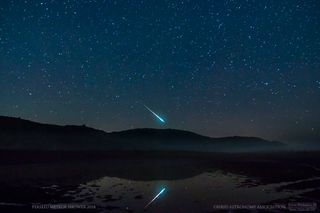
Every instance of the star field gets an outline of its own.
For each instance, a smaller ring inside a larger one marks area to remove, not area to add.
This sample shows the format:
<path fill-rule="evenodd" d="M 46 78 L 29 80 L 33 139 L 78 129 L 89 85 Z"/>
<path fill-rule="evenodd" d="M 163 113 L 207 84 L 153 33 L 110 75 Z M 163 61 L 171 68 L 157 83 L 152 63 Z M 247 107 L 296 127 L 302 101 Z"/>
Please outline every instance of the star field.
<path fill-rule="evenodd" d="M 108 131 L 142 127 L 186 129 L 210 136 L 248 135 L 287 141 L 308 140 L 320 140 L 320 2 L 316 0 L 305 1 L 289 0 L 277 1 L 237 0 L 221 1 L 157 1 L 57 0 L 29 0 L 21 1 L 15 0 L 7 1 L 0 1 L 0 114 L 24 118 L 44 122 L 62 124 L 83 124 Z M 166 118 L 166 126 L 159 126 L 145 109 L 144 104 Z"/>

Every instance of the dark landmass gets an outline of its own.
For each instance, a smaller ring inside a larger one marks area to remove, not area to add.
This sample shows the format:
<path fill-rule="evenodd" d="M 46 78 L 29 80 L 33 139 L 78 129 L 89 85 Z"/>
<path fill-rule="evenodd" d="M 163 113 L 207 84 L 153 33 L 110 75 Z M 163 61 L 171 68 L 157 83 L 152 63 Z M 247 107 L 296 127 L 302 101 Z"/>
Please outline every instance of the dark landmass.
<path fill-rule="evenodd" d="M 218 192 L 222 186 L 223 196 L 229 197 L 230 190 L 240 197 L 243 189 L 248 195 L 248 202 L 257 202 L 257 204 L 301 202 L 312 202 L 319 203 L 320 164 L 319 151 L 289 151 L 284 143 L 269 141 L 254 137 L 234 137 L 212 138 L 186 131 L 170 129 L 135 129 L 109 133 L 84 126 L 63 126 L 39 123 L 21 119 L 0 116 L 0 212 L 105 212 L 133 212 L 127 205 L 131 198 L 135 201 L 130 207 L 135 208 L 136 212 L 151 200 L 148 194 L 148 187 L 155 182 L 167 183 L 173 191 L 182 183 L 202 184 L 205 179 L 209 180 L 206 185 L 211 186 L 210 177 L 221 183 L 226 183 L 220 177 L 229 177 L 236 181 L 235 185 L 226 186 L 216 185 Z M 96 204 L 96 209 L 40 210 L 31 208 L 34 203 L 45 204 L 77 203 L 81 204 L 92 203 Z M 194 213 L 203 206 L 211 194 L 195 199 L 200 201 L 189 205 Z M 130 181 L 144 183 L 142 188 L 134 188 Z M 108 180 L 105 185 L 98 181 L 107 178 L 121 179 L 115 182 Z M 261 197 L 270 193 L 281 195 L 270 199 Z M 161 206 L 154 206 L 151 212 L 162 212 Z M 180 206 L 169 206 L 169 210 L 176 213 Z M 251 200 L 258 194 L 257 201 Z M 272 191 L 261 192 L 265 188 Z M 212 204 L 220 201 L 210 200 Z M 166 204 L 165 200 L 157 205 Z M 283 212 L 281 209 L 273 212 Z M 182 202 L 177 195 L 178 202 Z M 225 204 L 230 201 L 225 199 Z M 264 199 L 260 202 L 258 198 Z"/>
<path fill-rule="evenodd" d="M 135 129 L 117 132 L 112 132 L 108 133 L 103 131 L 84 126 L 67 125 L 63 126 L 39 123 L 17 118 L 0 116 L 0 149 L 15 150 L 79 150 L 88 150 L 140 151 L 190 151 L 213 152 L 243 152 L 262 151 L 279 150 L 287 148 L 282 142 L 270 141 L 255 137 L 241 137 L 237 136 L 233 137 L 211 138 L 187 131 L 171 129 Z"/>
<path fill-rule="evenodd" d="M 84 177 L 94 175 L 116 177 L 139 181 L 164 180 L 175 180 L 189 178 L 214 169 L 219 169 L 238 174 L 254 177 L 259 177 L 259 183 L 272 183 L 280 181 L 292 181 L 309 177 L 311 172 L 316 176 L 320 176 L 320 151 L 309 152 L 275 152 L 253 153 L 216 153 L 161 151 L 122 151 L 118 152 L 112 151 L 50 151 L 0 150 L 0 166 L 14 166 L 25 165 L 24 171 L 21 175 L 26 176 L 28 172 L 32 174 L 30 177 L 35 178 L 34 174 L 37 174 L 47 179 L 48 177 L 56 179 L 56 175 Z M 34 166 L 39 169 L 43 168 L 47 172 L 33 172 L 29 171 L 25 173 L 28 170 L 26 165 Z M 73 165 L 78 165 L 72 169 L 63 171 L 54 171 L 54 169 L 69 167 L 68 164 Z M 103 175 L 94 170 L 97 168 L 102 171 Z M 61 179 L 66 185 L 68 180 Z M 89 180 L 93 179 L 98 177 L 90 177 Z M 8 175 L 8 171 L 2 171 Z M 76 176 L 74 172 L 80 172 Z M 18 171 L 12 171 L 14 174 Z M 5 175 L 1 173 L 3 178 Z"/>

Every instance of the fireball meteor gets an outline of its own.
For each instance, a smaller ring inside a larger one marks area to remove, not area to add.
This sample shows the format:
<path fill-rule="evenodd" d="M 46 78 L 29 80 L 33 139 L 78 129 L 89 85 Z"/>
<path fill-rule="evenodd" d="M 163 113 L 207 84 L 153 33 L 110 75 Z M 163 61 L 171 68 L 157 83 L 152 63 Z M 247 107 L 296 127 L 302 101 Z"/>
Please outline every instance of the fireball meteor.
<path fill-rule="evenodd" d="M 162 190 L 148 203 L 144 208 L 144 209 L 148 208 L 148 206 L 152 203 L 164 192 L 166 188 L 162 188 Z"/>
<path fill-rule="evenodd" d="M 158 115 L 154 112 L 148 107 L 145 105 L 143 106 L 149 111 L 159 120 L 163 123 L 165 123 L 165 120 Z"/>

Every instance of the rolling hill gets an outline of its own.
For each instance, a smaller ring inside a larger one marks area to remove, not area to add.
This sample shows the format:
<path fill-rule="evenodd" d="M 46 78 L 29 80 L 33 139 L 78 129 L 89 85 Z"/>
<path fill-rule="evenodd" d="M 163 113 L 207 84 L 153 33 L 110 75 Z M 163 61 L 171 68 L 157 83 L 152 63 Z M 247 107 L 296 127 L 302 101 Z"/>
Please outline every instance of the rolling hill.
<path fill-rule="evenodd" d="M 200 135 L 192 132 L 173 129 L 152 129 L 148 128 L 138 129 L 134 129 L 116 132 L 106 132 L 88 127 L 71 125 L 62 126 L 49 124 L 44 124 L 18 118 L 0 116 L 0 149 L 9 150 L 68 150 L 117 151 L 183 151 L 218 152 L 243 152 L 260 151 L 279 150 L 285 147 L 284 143 L 273 141 L 269 141 L 255 137 L 243 137 L 237 136 L 233 137 L 213 138 Z"/>

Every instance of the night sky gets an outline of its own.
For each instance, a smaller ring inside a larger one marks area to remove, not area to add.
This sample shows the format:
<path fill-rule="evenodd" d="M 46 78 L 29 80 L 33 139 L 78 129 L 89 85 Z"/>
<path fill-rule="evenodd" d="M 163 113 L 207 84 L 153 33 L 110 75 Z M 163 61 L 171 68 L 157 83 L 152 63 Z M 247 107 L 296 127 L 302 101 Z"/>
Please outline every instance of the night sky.
<path fill-rule="evenodd" d="M 12 1 L 0 0 L 0 115 L 13 116 L 42 122 L 60 124 L 83 124 L 108 131 L 115 131 L 139 127 L 158 128 L 174 128 L 188 130 L 214 137 L 236 135 L 257 136 L 272 139 L 295 141 L 314 141 L 320 138 L 320 0 L 278 0 L 180 1 L 147 0 L 143 1 L 53 0 L 18 0 Z M 161 124 L 143 105 L 147 106 L 166 120 L 166 124 Z"/>

